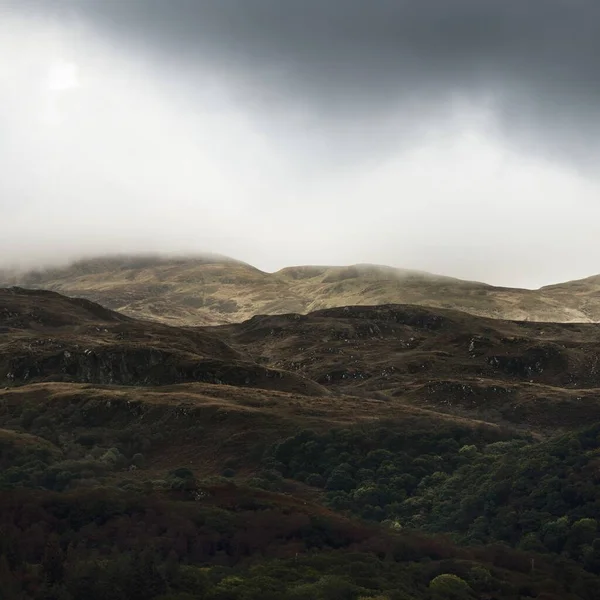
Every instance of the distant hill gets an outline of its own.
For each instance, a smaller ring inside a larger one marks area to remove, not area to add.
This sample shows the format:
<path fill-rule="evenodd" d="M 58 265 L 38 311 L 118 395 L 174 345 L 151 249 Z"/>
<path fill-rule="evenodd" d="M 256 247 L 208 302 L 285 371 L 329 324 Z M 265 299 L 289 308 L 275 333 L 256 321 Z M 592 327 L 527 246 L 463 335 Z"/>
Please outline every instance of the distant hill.
<path fill-rule="evenodd" d="M 349 305 L 408 304 L 461 310 L 475 315 L 500 319 L 565 322 L 600 322 L 600 276 L 532 290 L 499 287 L 416 271 L 374 265 L 289 267 L 274 273 L 266 273 L 248 264 L 218 255 L 185 258 L 168 258 L 147 255 L 103 257 L 78 261 L 65 267 L 22 273 L 0 272 L 0 285 L 50 289 L 66 295 L 86 298 L 133 317 L 156 320 L 175 325 L 212 325 L 242 321 L 258 314 L 306 313 L 317 310 Z"/>

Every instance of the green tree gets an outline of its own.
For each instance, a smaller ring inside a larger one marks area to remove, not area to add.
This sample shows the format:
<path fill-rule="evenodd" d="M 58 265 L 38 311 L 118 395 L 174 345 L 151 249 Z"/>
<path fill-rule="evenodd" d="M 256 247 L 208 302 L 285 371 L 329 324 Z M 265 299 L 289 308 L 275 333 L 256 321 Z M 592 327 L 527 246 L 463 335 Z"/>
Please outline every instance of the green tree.
<path fill-rule="evenodd" d="M 138 468 L 143 468 L 145 464 L 145 459 L 142 453 L 137 453 L 135 454 L 134 454 L 131 460 L 131 464 Z"/>
<path fill-rule="evenodd" d="M 476 566 L 471 568 L 468 575 L 468 579 L 469 583 L 474 590 L 478 592 L 485 592 L 493 590 L 493 578 L 490 572 L 487 568 L 480 566 Z"/>
<path fill-rule="evenodd" d="M 560 553 L 562 550 L 567 538 L 569 531 L 569 526 L 568 517 L 564 516 L 545 524 L 542 530 L 542 539 L 544 544 L 551 552 Z"/>
<path fill-rule="evenodd" d="M 429 587 L 434 598 L 441 600 L 467 600 L 473 597 L 471 587 L 461 578 L 453 574 L 441 574 L 436 577 L 430 582 Z"/>
<path fill-rule="evenodd" d="M 210 579 L 206 569 L 190 565 L 180 565 L 179 570 L 179 588 L 184 591 L 201 597 L 210 588 Z"/>
<path fill-rule="evenodd" d="M 565 548 L 572 558 L 577 559 L 581 558 L 582 548 L 585 546 L 590 546 L 597 535 L 598 525 L 596 519 L 586 518 L 577 520 L 573 523 L 568 533 Z"/>
<path fill-rule="evenodd" d="M 332 491 L 350 491 L 356 487 L 356 482 L 351 474 L 351 467 L 346 463 L 342 463 L 332 471 L 326 483 L 326 489 Z"/>

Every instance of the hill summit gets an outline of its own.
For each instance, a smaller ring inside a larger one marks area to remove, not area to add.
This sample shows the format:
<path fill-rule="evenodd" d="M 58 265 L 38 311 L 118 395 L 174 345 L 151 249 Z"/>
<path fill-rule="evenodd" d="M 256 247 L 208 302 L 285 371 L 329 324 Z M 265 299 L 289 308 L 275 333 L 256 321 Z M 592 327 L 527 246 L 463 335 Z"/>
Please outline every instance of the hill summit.
<path fill-rule="evenodd" d="M 19 273 L 0 271 L 0 286 L 18 286 L 53 290 L 66 295 L 86 298 L 129 316 L 155 320 L 176 325 L 211 325 L 240 322 L 258 314 L 308 313 L 316 310 L 351 305 L 373 305 L 399 303 L 460 310 L 474 315 L 501 319 L 555 322 L 600 322 L 600 276 L 532 290 L 500 287 L 417 271 L 367 264 L 347 266 L 294 266 L 272 273 L 264 272 L 246 263 L 218 255 L 170 258 L 154 255 L 119 255 L 80 260 L 63 267 Z"/>

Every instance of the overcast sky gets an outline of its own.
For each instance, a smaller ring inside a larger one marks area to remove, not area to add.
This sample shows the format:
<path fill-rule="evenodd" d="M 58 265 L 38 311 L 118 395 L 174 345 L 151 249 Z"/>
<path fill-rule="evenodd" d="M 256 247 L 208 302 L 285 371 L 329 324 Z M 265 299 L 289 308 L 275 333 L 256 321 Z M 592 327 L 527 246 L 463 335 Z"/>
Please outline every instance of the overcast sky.
<path fill-rule="evenodd" d="M 0 265 L 38 265 L 97 253 L 141 251 L 190 252 L 210 251 L 229 255 L 270 271 L 293 264 L 382 263 L 506 285 L 531 287 L 600 273 L 600 35 L 600 2 L 593 0 L 0 0 Z"/>

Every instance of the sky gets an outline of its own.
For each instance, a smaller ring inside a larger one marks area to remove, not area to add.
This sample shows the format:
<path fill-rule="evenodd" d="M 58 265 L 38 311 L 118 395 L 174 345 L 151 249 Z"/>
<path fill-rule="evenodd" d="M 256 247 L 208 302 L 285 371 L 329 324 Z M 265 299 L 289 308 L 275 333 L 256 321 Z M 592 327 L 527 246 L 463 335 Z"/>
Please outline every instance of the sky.
<path fill-rule="evenodd" d="M 270 272 L 289 265 L 373 263 L 422 270 L 501 285 L 534 287 L 600 273 L 600 39 L 596 31 L 600 10 L 598 0 L 241 0 L 0 0 L 0 267 L 38 267 L 96 254 L 141 252 L 226 254 Z"/>

